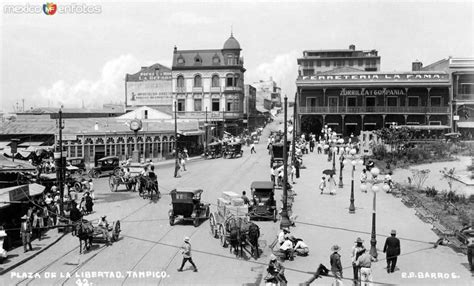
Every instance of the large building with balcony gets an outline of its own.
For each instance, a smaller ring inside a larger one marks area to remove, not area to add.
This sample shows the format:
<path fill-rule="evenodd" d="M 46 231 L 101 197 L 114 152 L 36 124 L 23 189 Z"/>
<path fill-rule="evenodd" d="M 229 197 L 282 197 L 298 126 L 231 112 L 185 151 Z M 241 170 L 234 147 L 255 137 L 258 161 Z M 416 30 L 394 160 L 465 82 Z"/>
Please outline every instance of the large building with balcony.
<path fill-rule="evenodd" d="M 348 67 L 355 70 L 375 72 L 380 70 L 380 57 L 376 50 L 356 50 L 355 45 L 350 45 L 349 49 L 325 50 L 307 50 L 303 51 L 303 57 L 297 59 L 299 67 L 298 72 L 300 76 L 309 76 L 333 70 L 339 68 Z"/>
<path fill-rule="evenodd" d="M 224 131 L 236 134 L 242 131 L 244 115 L 244 74 L 245 70 L 239 42 L 232 35 L 226 41 L 221 49 L 191 50 L 179 50 L 175 47 L 173 55 L 172 70 L 172 82 L 173 102 L 176 102 L 177 110 L 177 117 L 181 119 L 198 119 L 203 127 L 206 120 L 211 124 L 214 136 L 220 137 Z"/>
<path fill-rule="evenodd" d="M 466 138 L 473 138 L 474 134 L 474 58 L 455 58 L 449 57 L 449 58 L 438 61 L 425 67 L 419 67 L 425 71 L 433 71 L 440 70 L 445 71 L 450 74 L 452 88 L 450 88 L 450 94 L 452 99 L 452 127 L 453 131 L 459 132 Z"/>
<path fill-rule="evenodd" d="M 358 71 L 348 68 L 344 68 L 309 76 L 299 76 L 296 82 L 297 92 L 298 127 L 300 132 L 320 134 L 326 124 L 342 136 L 359 135 L 361 131 L 369 131 L 392 125 L 410 125 L 418 129 L 437 130 L 449 130 L 451 126 L 450 89 L 451 85 L 449 73 L 442 71 L 380 72 L 372 72 Z"/>

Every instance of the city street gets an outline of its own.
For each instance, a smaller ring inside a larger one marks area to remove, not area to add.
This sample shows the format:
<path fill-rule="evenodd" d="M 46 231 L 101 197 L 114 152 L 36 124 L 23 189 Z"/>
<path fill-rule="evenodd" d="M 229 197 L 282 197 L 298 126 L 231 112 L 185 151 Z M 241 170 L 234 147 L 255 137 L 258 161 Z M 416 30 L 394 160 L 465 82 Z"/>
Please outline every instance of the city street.
<path fill-rule="evenodd" d="M 169 226 L 167 214 L 171 198 L 165 194 L 175 187 L 195 187 L 204 189 L 202 200 L 212 204 L 211 210 L 216 211 L 215 202 L 223 191 L 241 192 L 248 189 L 252 181 L 269 179 L 268 165 L 269 157 L 265 148 L 269 128 L 284 128 L 279 122 L 274 122 L 267 127 L 256 149 L 258 153 L 250 155 L 249 148 L 245 148 L 243 158 L 202 160 L 188 164 L 188 169 L 178 180 L 172 177 L 173 166 L 159 167 L 158 172 L 160 187 L 163 196 L 157 203 L 139 198 L 137 193 L 121 191 L 113 194 L 109 191 L 106 177 L 97 181 L 97 199 L 94 212 L 87 219 L 97 219 L 105 213 L 109 222 L 120 219 L 122 227 L 119 241 L 108 247 L 103 244 L 95 244 L 93 250 L 79 256 L 78 239 L 69 235 L 39 256 L 27 262 L 2 278 L 3 283 L 23 285 L 76 285 L 87 282 L 91 285 L 197 285 L 261 285 L 270 252 L 268 246 L 272 243 L 279 231 L 279 222 L 257 222 L 261 229 L 260 245 L 263 250 L 262 256 L 257 260 L 250 258 L 237 258 L 226 248 L 221 247 L 218 240 L 211 237 L 208 220 L 196 228 L 190 223 L 178 223 L 174 226 Z M 349 214 L 350 168 L 344 168 L 344 189 L 338 189 L 337 195 L 320 194 L 317 187 L 323 169 L 332 167 L 324 155 L 311 153 L 303 158 L 306 169 L 301 170 L 301 177 L 294 186 L 297 194 L 293 208 L 297 222 L 292 234 L 305 240 L 310 248 L 310 255 L 285 262 L 286 276 L 291 286 L 308 279 L 319 263 L 329 266 L 330 247 L 334 244 L 340 245 L 345 278 L 352 278 L 352 268 L 350 262 L 350 250 L 356 238 L 361 236 L 366 247 L 370 247 L 372 194 L 359 192 L 357 181 L 355 194 L 356 214 Z M 422 222 L 396 198 L 381 191 L 377 198 L 377 236 L 380 261 L 374 264 L 374 281 L 391 284 L 469 285 L 472 281 L 465 256 L 458 254 L 445 247 L 433 248 L 432 243 L 438 239 L 428 225 Z M 381 252 L 385 238 L 395 228 L 401 240 L 402 255 L 398 260 L 398 270 L 392 274 L 386 274 L 384 256 Z M 190 267 L 182 273 L 176 271 L 180 264 L 182 257 L 179 249 L 185 236 L 190 236 L 193 249 L 193 258 L 200 272 L 194 273 Z M 24 273 L 38 273 L 40 278 L 23 280 L 12 276 Z M 333 280 L 329 278 L 324 278 L 316 282 L 328 284 Z M 280 204 L 281 190 L 276 190 L 276 199 Z M 109 276 L 92 278 L 88 275 L 98 275 Z M 356 181 L 359 176 L 360 166 L 356 172 Z"/>

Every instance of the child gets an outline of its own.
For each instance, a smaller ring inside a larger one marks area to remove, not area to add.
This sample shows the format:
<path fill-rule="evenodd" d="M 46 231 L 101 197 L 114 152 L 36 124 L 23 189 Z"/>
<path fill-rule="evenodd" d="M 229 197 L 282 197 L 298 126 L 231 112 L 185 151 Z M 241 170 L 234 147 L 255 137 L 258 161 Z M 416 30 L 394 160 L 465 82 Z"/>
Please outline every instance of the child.
<path fill-rule="evenodd" d="M 323 176 L 319 186 L 319 188 L 321 192 L 322 195 L 323 193 L 326 188 L 326 180 L 324 176 Z"/>

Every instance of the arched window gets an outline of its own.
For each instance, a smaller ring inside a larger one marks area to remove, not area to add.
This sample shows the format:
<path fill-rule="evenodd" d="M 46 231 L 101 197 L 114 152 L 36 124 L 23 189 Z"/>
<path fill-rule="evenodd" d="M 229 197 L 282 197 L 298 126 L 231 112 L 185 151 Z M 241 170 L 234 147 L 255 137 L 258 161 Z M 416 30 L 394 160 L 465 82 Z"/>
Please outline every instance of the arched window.
<path fill-rule="evenodd" d="M 235 86 L 234 83 L 234 75 L 232 74 L 227 74 L 226 77 L 226 87 L 231 87 Z"/>
<path fill-rule="evenodd" d="M 184 77 L 181 75 L 177 77 L 177 87 L 182 88 L 184 87 Z"/>
<path fill-rule="evenodd" d="M 234 86 L 240 86 L 240 74 L 235 74 L 234 79 Z"/>
<path fill-rule="evenodd" d="M 213 75 L 212 80 L 212 87 L 219 87 L 219 76 L 217 75 Z"/>
<path fill-rule="evenodd" d="M 194 87 L 202 87 L 202 82 L 201 77 L 200 75 L 196 75 L 194 78 Z"/>

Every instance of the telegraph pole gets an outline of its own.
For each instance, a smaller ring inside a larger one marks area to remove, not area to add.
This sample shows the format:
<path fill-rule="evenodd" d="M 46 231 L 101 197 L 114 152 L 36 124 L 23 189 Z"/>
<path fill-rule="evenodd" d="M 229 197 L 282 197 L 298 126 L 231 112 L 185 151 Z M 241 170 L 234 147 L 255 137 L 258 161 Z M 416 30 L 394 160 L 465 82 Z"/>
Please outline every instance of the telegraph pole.
<path fill-rule="evenodd" d="M 282 219 L 280 224 L 280 228 L 285 228 L 290 226 L 291 224 L 288 214 L 288 195 L 287 184 L 288 178 L 287 169 L 288 161 L 287 163 L 288 158 L 287 141 L 287 98 L 285 94 L 284 101 L 284 135 L 283 158 L 284 163 L 283 184 L 283 208 L 281 213 L 281 217 Z"/>
<path fill-rule="evenodd" d="M 179 166 L 178 151 L 177 125 L 177 104 L 175 100 L 174 105 L 174 114 L 175 120 L 174 125 L 175 137 L 175 166 L 174 177 L 176 178 L 178 175 Z"/>

